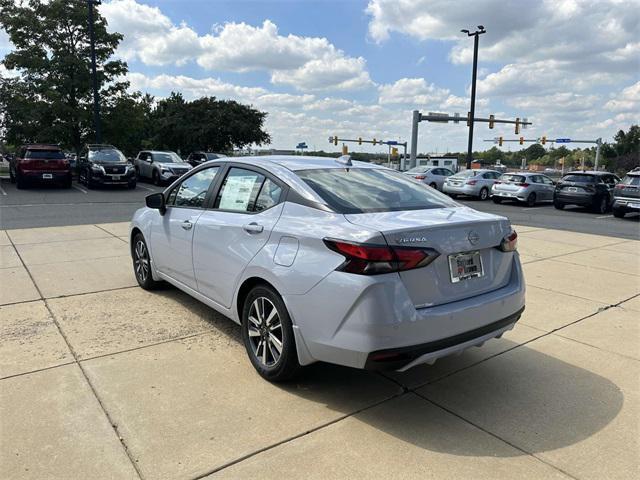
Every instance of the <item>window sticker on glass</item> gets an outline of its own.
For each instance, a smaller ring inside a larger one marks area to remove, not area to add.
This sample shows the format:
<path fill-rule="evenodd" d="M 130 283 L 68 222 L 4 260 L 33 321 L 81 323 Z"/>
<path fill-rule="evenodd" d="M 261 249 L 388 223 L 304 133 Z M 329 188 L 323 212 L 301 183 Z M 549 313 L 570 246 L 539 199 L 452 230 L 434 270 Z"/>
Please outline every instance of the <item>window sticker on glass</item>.
<path fill-rule="evenodd" d="M 221 209 L 247 211 L 255 185 L 259 175 L 255 174 L 249 174 L 240 176 L 233 175 L 229 175 L 226 180 L 220 200 L 219 207 Z"/>

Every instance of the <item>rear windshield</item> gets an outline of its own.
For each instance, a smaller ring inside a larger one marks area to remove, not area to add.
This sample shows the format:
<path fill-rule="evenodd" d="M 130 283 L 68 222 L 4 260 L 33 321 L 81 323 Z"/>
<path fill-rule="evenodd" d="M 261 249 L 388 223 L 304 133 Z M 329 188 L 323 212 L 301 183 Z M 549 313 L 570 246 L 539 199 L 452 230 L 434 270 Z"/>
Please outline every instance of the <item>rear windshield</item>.
<path fill-rule="evenodd" d="M 625 176 L 621 183 L 627 185 L 629 185 L 640 186 L 640 175 L 628 175 L 626 176 Z"/>
<path fill-rule="evenodd" d="M 99 150 L 89 150 L 88 155 L 88 160 L 95 162 L 125 162 L 126 158 L 119 150 L 115 149 L 101 149 Z"/>
<path fill-rule="evenodd" d="M 53 159 L 58 160 L 65 159 L 63 152 L 59 150 L 43 150 L 37 149 L 39 150 L 27 150 L 26 153 L 25 158 L 32 159 Z"/>
<path fill-rule="evenodd" d="M 467 178 L 476 176 L 479 172 L 475 170 L 465 170 L 460 172 L 459 172 L 452 176 L 451 178 Z"/>
<path fill-rule="evenodd" d="M 525 177 L 521 175 L 511 175 L 503 174 L 500 179 L 501 181 L 508 182 L 522 183 L 525 182 Z"/>
<path fill-rule="evenodd" d="M 574 174 L 570 174 L 562 178 L 562 181 L 568 182 L 583 183 L 596 183 L 599 181 L 595 175 L 586 175 Z"/>
<path fill-rule="evenodd" d="M 332 168 L 297 171 L 296 174 L 326 202 L 334 211 L 344 214 L 429 209 L 459 206 L 448 197 L 402 174 L 393 171 L 381 169 L 357 168 L 346 169 Z"/>

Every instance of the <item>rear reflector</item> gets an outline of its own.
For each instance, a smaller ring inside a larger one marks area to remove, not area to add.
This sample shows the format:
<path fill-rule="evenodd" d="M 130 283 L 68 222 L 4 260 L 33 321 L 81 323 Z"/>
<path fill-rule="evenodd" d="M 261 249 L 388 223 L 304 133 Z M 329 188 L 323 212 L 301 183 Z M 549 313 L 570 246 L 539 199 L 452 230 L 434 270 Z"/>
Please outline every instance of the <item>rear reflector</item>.
<path fill-rule="evenodd" d="M 417 175 L 413 178 L 417 179 L 422 180 L 426 178 L 426 176 L 422 175 Z"/>
<path fill-rule="evenodd" d="M 500 245 L 500 250 L 507 252 L 514 252 L 517 248 L 517 238 L 518 236 L 516 231 L 512 230 L 509 234 L 504 237 Z"/>
<path fill-rule="evenodd" d="M 429 264 L 439 256 L 439 251 L 427 248 L 397 247 L 391 247 L 387 245 L 375 245 L 354 243 L 331 239 L 323 239 L 328 248 L 344 256 L 345 260 L 336 270 L 355 274 L 370 275 L 403 271 L 423 267 Z"/>

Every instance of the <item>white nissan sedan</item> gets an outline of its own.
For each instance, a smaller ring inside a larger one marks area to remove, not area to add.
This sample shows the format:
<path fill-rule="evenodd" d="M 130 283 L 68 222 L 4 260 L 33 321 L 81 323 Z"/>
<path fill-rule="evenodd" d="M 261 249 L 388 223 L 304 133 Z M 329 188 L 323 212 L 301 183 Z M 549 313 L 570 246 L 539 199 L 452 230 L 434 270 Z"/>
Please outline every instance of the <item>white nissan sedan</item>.
<path fill-rule="evenodd" d="M 130 238 L 135 275 L 141 287 L 152 290 L 162 280 L 170 283 L 240 324 L 248 357 L 260 375 L 273 382 L 289 379 L 305 365 L 321 361 L 359 368 L 404 370 L 483 343 L 514 327 L 525 306 L 525 286 L 517 249 L 517 236 L 507 219 L 462 206 L 446 196 L 395 171 L 343 157 L 339 159 L 289 156 L 227 158 L 203 163 L 172 184 L 162 193 L 150 194 L 132 219 Z"/>

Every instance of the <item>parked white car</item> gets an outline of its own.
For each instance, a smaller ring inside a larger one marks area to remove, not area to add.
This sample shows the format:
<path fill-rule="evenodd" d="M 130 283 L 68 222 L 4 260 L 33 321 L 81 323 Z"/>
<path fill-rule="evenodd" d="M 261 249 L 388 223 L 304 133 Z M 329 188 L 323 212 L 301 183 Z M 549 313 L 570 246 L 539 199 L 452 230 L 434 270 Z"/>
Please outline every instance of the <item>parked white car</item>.
<path fill-rule="evenodd" d="M 481 200 L 487 200 L 490 196 L 491 189 L 496 180 L 501 176 L 500 172 L 494 170 L 480 169 L 470 169 L 459 172 L 445 180 L 443 188 L 444 192 L 455 198 L 458 195 L 463 195 L 475 197 Z"/>
<path fill-rule="evenodd" d="M 432 187 L 438 190 L 442 191 L 443 185 L 446 178 L 454 174 L 451 170 L 442 167 L 426 166 L 417 166 L 403 173 Z"/>
<path fill-rule="evenodd" d="M 518 238 L 506 218 L 473 210 L 393 170 L 367 163 L 317 157 L 267 156 L 216 160 L 202 164 L 161 192 L 146 197 L 147 206 L 134 213 L 129 235 L 135 275 L 141 287 L 152 290 L 160 281 L 167 281 L 241 325 L 244 344 L 253 367 L 265 378 L 272 381 L 290 379 L 303 366 L 319 360 L 357 368 L 404 370 L 484 343 L 512 328 L 524 309 L 525 285 L 516 246 Z"/>

